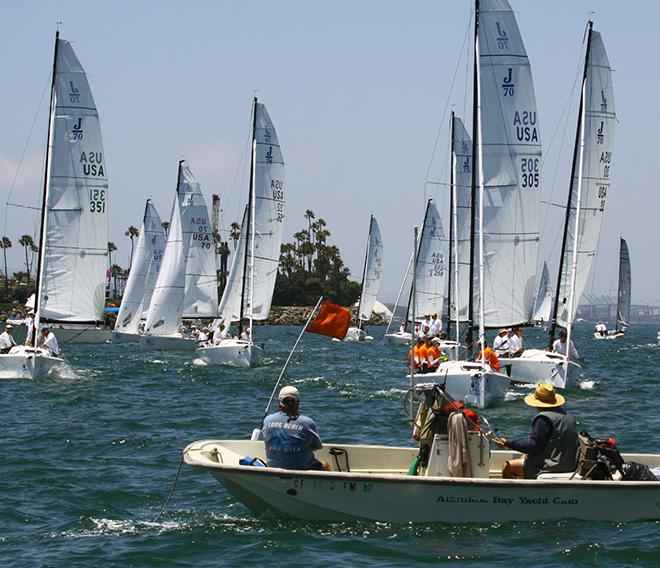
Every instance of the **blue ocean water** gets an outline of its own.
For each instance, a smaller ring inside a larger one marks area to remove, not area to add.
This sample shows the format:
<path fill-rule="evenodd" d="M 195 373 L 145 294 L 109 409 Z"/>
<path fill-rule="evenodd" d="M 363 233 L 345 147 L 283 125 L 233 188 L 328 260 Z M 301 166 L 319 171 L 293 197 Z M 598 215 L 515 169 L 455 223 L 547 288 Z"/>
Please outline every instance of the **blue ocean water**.
<path fill-rule="evenodd" d="M 213 566 L 258 563 L 321 565 L 400 566 L 447 563 L 469 566 L 508 566 L 512 564 L 610 566 L 657 566 L 660 562 L 660 522 L 591 523 L 569 520 L 547 522 L 455 525 L 433 525 L 354 522 L 326 523 L 256 518 L 207 474 L 183 466 L 170 506 L 158 522 L 152 522 L 168 496 L 184 446 L 203 438 L 247 438 L 260 421 L 280 369 L 300 329 L 292 327 L 258 327 L 254 338 L 265 343 L 267 364 L 259 369 L 242 370 L 193 364 L 191 354 L 141 353 L 135 345 L 63 346 L 77 377 L 67 380 L 1 381 L 0 414 L 3 426 L 0 441 L 0 566 Z M 375 342 L 341 343 L 307 333 L 292 361 L 285 382 L 300 388 L 303 412 L 314 417 L 324 441 L 342 443 L 413 444 L 401 400 L 405 390 L 405 347 L 385 346 L 380 341 L 385 328 L 369 328 Z M 567 407 L 593 436 L 613 436 L 623 451 L 659 452 L 660 448 L 660 415 L 658 409 L 660 351 L 654 326 L 635 326 L 623 340 L 594 341 L 591 326 L 576 329 L 575 342 L 588 363 L 577 384 L 566 391 Z M 521 438 L 528 434 L 533 413 L 521 400 L 530 388 L 513 387 L 505 400 L 483 412 L 502 435 Z M 545 346 L 545 337 L 541 330 L 526 330 L 527 346 Z"/>

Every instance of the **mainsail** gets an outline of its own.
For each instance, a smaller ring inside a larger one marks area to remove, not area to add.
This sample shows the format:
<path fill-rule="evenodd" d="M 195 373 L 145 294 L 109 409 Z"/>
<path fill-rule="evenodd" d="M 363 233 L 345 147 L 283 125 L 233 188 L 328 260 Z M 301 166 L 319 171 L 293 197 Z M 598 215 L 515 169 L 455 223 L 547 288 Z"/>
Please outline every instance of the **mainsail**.
<path fill-rule="evenodd" d="M 478 52 L 480 105 L 480 141 L 483 163 L 477 166 L 483 173 L 483 193 L 484 311 L 484 327 L 501 327 L 525 323 L 531 319 L 533 309 L 539 236 L 539 218 L 541 175 L 541 145 L 531 68 L 515 17 L 507 0 L 481 0 L 479 14 Z"/>
<path fill-rule="evenodd" d="M 177 188 L 178 202 L 181 209 L 181 224 L 185 255 L 185 271 L 186 275 L 183 314 L 183 318 L 216 317 L 218 312 L 217 291 L 217 273 L 215 247 L 211 221 L 200 186 L 186 162 L 182 160 L 180 164 Z"/>
<path fill-rule="evenodd" d="M 382 270 L 382 261 L 383 245 L 377 220 L 371 215 L 370 226 L 363 277 L 361 294 L 359 306 L 359 320 L 368 321 L 371 317 L 379 289 Z"/>
<path fill-rule="evenodd" d="M 245 254 L 247 234 L 247 217 L 249 213 L 249 209 L 246 205 L 240 230 L 240 234 L 236 249 L 233 254 L 233 260 L 224 291 L 220 302 L 219 311 L 219 319 L 227 324 L 234 322 L 240 321 L 241 296 L 243 288 L 244 278 L 243 268 L 245 263 Z"/>
<path fill-rule="evenodd" d="M 457 264 L 457 270 L 453 267 L 449 275 L 452 294 L 450 310 L 450 317 L 453 321 L 456 317 L 456 308 L 458 308 L 458 321 L 467 321 L 468 317 L 470 265 L 470 239 L 471 205 L 472 149 L 472 142 L 461 119 L 454 115 L 452 130 L 453 135 L 452 144 L 453 191 L 456 214 L 454 221 L 456 223 L 455 236 L 450 234 L 450 239 L 457 241 L 452 245 L 452 261 Z"/>
<path fill-rule="evenodd" d="M 446 266 L 448 253 L 448 242 L 444 234 L 441 219 L 434 202 L 431 198 L 428 202 L 418 245 L 417 260 L 414 268 L 415 274 L 415 284 L 414 311 L 416 319 L 434 313 L 441 314 L 444 300 Z M 410 321 L 412 305 L 409 303 L 407 320 Z"/>
<path fill-rule="evenodd" d="M 144 312 L 149 306 L 163 256 L 166 237 L 160 218 L 151 200 L 147 200 L 142 224 L 122 301 L 114 329 L 128 333 L 138 333 L 140 319 L 144 316 Z"/>
<path fill-rule="evenodd" d="M 532 321 L 537 322 L 548 322 L 551 316 L 552 298 L 552 291 L 549 286 L 550 284 L 548 267 L 546 262 L 544 260 L 539 286 L 537 290 Z"/>
<path fill-rule="evenodd" d="M 621 237 L 620 242 L 619 271 L 617 311 L 617 320 L 616 324 L 617 330 L 621 330 L 625 331 L 630 325 L 631 291 L 631 271 L 629 251 L 625 240 Z"/>
<path fill-rule="evenodd" d="M 616 120 L 611 70 L 600 34 L 590 30 L 588 43 L 581 106 L 582 116 L 580 120 L 576 142 L 566 224 L 565 244 L 562 257 L 557 298 L 557 324 L 564 326 L 572 325 L 571 317 L 580 302 L 597 250 L 606 198 L 609 189 L 612 163 L 614 134 Z M 574 252 L 576 257 L 575 287 L 572 301 L 574 308 L 570 306 L 571 286 L 571 275 Z M 580 173 L 580 131 L 584 142 L 582 168 Z M 580 201 L 580 212 L 577 220 L 578 197 Z M 579 231 L 575 235 L 576 221 Z"/>
<path fill-rule="evenodd" d="M 181 316 L 183 309 L 185 282 L 185 252 L 181 224 L 181 213 L 178 202 L 178 198 L 175 198 L 162 262 L 150 304 L 145 325 L 145 333 L 160 335 L 172 335 L 180 332 Z"/>
<path fill-rule="evenodd" d="M 85 73 L 68 41 L 57 39 L 53 99 L 51 103 L 51 145 L 47 171 L 45 239 L 43 243 L 39 308 L 41 319 L 64 322 L 91 322 L 103 320 L 108 252 L 107 210 L 108 186 L 98 113 Z"/>

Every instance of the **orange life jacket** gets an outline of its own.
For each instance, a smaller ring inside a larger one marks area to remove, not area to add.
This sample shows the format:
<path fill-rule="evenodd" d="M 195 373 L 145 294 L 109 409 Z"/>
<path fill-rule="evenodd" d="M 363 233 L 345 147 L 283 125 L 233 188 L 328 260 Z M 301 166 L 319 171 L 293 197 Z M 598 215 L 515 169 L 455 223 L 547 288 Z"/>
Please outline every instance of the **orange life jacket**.
<path fill-rule="evenodd" d="M 500 362 L 498 357 L 495 353 L 490 347 L 486 347 L 479 356 L 477 360 L 483 360 L 488 363 L 493 370 L 498 371 L 500 370 Z"/>

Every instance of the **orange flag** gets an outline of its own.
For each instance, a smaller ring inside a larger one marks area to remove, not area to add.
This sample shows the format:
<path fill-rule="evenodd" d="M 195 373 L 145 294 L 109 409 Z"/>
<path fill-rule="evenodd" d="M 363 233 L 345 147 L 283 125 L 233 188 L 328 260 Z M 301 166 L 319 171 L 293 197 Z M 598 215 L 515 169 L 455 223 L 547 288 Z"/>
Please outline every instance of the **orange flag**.
<path fill-rule="evenodd" d="M 322 303 L 318 314 L 314 321 L 309 324 L 306 331 L 340 339 L 344 338 L 350 325 L 351 315 L 350 310 L 324 299 Z"/>

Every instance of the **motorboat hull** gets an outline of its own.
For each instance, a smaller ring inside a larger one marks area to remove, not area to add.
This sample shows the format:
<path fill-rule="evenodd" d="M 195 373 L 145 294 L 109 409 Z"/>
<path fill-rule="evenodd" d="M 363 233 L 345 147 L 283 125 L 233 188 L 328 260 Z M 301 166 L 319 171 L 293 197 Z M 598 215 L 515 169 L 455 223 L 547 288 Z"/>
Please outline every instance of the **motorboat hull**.
<path fill-rule="evenodd" d="M 479 408 L 486 408 L 496 400 L 503 399 L 510 385 L 510 379 L 507 375 L 493 371 L 488 365 L 478 362 L 454 361 L 448 361 L 440 364 L 436 372 L 415 375 L 416 383 L 434 383 L 442 386 L 443 390 L 454 399 Z"/>
<path fill-rule="evenodd" d="M 143 351 L 157 350 L 194 351 L 198 345 L 196 340 L 191 338 L 186 338 L 180 335 L 168 336 L 162 336 L 144 334 L 139 337 L 140 349 Z"/>
<path fill-rule="evenodd" d="M 512 381 L 535 384 L 541 381 L 549 381 L 557 388 L 561 389 L 565 388 L 579 376 L 581 366 L 573 361 L 567 361 L 563 355 L 539 349 L 525 349 L 520 357 L 500 359 L 501 370 L 510 376 Z"/>
<path fill-rule="evenodd" d="M 610 340 L 619 338 L 624 336 L 626 334 L 622 331 L 616 331 L 612 332 L 609 332 L 604 335 L 597 332 L 594 332 L 594 338 L 600 340 Z"/>
<path fill-rule="evenodd" d="M 8 354 L 0 355 L 0 379 L 39 379 L 49 377 L 60 377 L 67 378 L 72 377 L 74 373 L 64 360 L 58 357 L 54 357 L 49 350 L 45 349 L 26 346 L 17 346 Z"/>
<path fill-rule="evenodd" d="M 227 339 L 222 341 L 217 345 L 199 347 L 196 351 L 197 356 L 202 360 L 208 364 L 220 364 L 243 368 L 248 368 L 257 366 L 261 363 L 263 355 L 263 349 L 259 346 L 246 341 L 235 339 Z"/>
<path fill-rule="evenodd" d="M 400 345 L 406 345 L 404 344 L 410 345 L 412 339 L 412 335 L 408 332 L 397 332 L 399 331 L 393 333 L 385 334 L 384 339 L 387 342 Z"/>
<path fill-rule="evenodd" d="M 414 476 L 405 474 L 418 452 L 418 448 L 398 448 L 382 446 L 327 445 L 315 455 L 341 471 L 298 471 L 238 465 L 238 460 L 245 456 L 265 458 L 262 441 L 205 440 L 191 444 L 184 451 L 183 457 L 186 464 L 210 473 L 232 494 L 254 513 L 321 521 L 363 520 L 397 523 L 488 523 L 549 520 L 570 518 L 592 521 L 623 522 L 660 519 L 660 483 L 631 481 L 591 481 L 564 474 L 533 480 L 506 480 L 499 476 L 502 463 L 519 455 L 509 451 L 494 451 L 489 455 L 489 478 L 457 478 L 442 476 Z M 630 454 L 623 457 L 653 467 L 660 465 L 660 455 Z M 335 461 L 329 449 L 344 456 Z"/>

